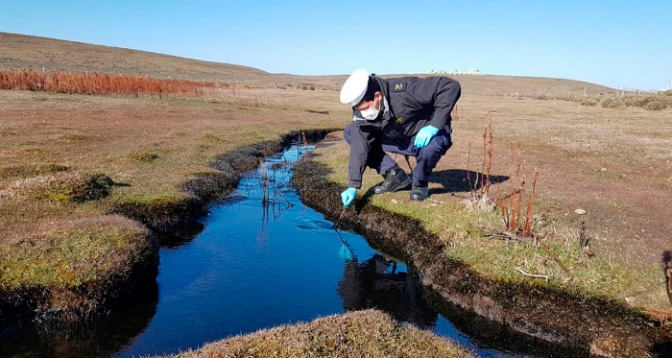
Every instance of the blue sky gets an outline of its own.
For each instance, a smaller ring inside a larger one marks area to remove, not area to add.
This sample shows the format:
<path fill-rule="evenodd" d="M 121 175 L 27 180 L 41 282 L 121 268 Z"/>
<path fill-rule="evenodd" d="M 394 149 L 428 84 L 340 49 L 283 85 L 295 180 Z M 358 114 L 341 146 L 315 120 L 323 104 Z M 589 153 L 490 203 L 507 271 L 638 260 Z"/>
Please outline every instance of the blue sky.
<path fill-rule="evenodd" d="M 490 74 L 564 78 L 588 81 L 618 88 L 661 89 L 672 79 L 672 1 L 668 0 L 492 1 L 376 1 L 313 1 L 177 1 L 125 1 L 18 1 L 0 0 L 0 31 L 47 37 L 156 52 L 192 58 L 251 66 L 270 72 L 306 75 L 348 74 L 361 67 L 380 74 L 424 73 L 428 70 L 465 70 L 473 67 Z"/>

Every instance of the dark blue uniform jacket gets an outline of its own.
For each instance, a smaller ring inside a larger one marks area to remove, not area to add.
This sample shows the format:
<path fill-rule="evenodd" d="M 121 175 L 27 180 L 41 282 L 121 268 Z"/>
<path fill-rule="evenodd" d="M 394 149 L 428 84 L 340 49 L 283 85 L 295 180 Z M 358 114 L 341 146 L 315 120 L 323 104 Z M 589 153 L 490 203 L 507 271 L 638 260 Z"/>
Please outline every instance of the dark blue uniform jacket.
<path fill-rule="evenodd" d="M 429 125 L 451 132 L 451 113 L 461 94 L 461 87 L 459 82 L 447 77 L 430 77 L 426 78 L 410 77 L 391 79 L 374 78 L 379 84 L 387 105 L 384 114 L 375 120 L 366 120 L 362 118 L 358 110 L 353 109 L 353 120 L 357 130 L 352 132 L 352 141 L 350 149 L 349 166 L 349 187 L 361 188 L 362 175 L 366 167 L 367 157 L 372 145 L 380 145 L 375 143 L 381 136 L 385 136 L 386 141 L 397 142 L 402 146 L 415 136 L 422 127 Z"/>

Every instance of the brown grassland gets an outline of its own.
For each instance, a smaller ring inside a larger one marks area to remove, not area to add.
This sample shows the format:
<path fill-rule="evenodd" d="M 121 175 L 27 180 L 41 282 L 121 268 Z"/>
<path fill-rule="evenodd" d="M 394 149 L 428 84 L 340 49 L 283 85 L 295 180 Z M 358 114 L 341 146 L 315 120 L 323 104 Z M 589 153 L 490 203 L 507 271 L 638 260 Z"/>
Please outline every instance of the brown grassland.
<path fill-rule="evenodd" d="M 151 95 L 96 95 L 0 90 L 0 289 L 8 291 L 39 287 L 75 288 L 127 270 L 149 254 L 148 229 L 127 217 L 111 214 L 128 205 L 158 208 L 188 200 L 183 183 L 200 176 L 217 172 L 209 166 L 218 155 L 254 143 L 279 140 L 280 136 L 294 130 L 341 128 L 349 122 L 349 110 L 338 103 L 338 90 L 345 76 L 307 77 L 271 74 L 247 67 L 219 64 L 127 50 L 0 33 L 0 70 L 27 69 L 80 73 L 93 72 L 228 84 L 197 95 L 161 98 Z M 613 90 L 597 85 L 568 80 L 494 76 L 456 76 L 464 88 L 453 133 L 454 145 L 435 169 L 429 201 L 411 203 L 406 192 L 371 197 L 370 204 L 420 220 L 424 228 L 447 242 L 445 255 L 464 261 L 482 276 L 510 282 L 539 281 L 520 272 L 546 276 L 551 287 L 626 303 L 659 319 L 667 319 L 670 310 L 668 268 L 670 258 L 672 203 L 669 195 L 672 184 L 672 109 L 652 110 L 636 107 L 603 108 L 579 102 L 584 93 L 597 101 Z M 538 171 L 531 214 L 521 214 L 531 219 L 531 231 L 544 239 L 546 249 L 535 242 L 521 243 L 489 237 L 504 232 L 500 211 L 482 213 L 466 209 L 462 202 L 475 196 L 469 188 L 476 172 L 510 180 L 493 181 L 489 196 L 505 204 L 526 175 L 521 197 L 529 198 L 534 170 Z M 213 356 L 206 352 L 265 349 L 311 350 L 303 342 L 294 347 L 269 346 L 266 339 L 290 332 L 310 332 L 334 338 L 349 334 L 316 330 L 304 325 L 270 330 L 251 338 L 239 337 L 184 356 Z M 332 169 L 330 180 L 346 186 L 348 145 L 340 142 L 315 151 L 314 159 Z M 357 344 L 365 345 L 378 338 L 396 342 L 404 334 L 384 317 L 376 318 L 386 338 L 360 337 Z M 381 181 L 374 171 L 367 171 L 362 193 Z M 333 321 L 365 327 L 353 314 L 342 318 L 324 318 Z M 436 348 L 434 338 L 415 336 L 421 346 Z M 490 124 L 493 138 L 484 148 L 484 130 Z M 346 354 L 349 348 L 338 346 L 334 354 Z M 392 351 L 381 351 L 370 356 L 387 356 Z M 329 338 L 318 343 L 330 348 Z"/>

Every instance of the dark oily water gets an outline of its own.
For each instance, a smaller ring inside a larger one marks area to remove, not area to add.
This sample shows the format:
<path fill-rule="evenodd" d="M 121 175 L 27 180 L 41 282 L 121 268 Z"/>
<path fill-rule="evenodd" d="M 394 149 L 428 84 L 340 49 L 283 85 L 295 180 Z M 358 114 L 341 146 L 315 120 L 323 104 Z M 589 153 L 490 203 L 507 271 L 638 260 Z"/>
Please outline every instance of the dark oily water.
<path fill-rule="evenodd" d="M 196 237 L 177 246 L 162 248 L 158 279 L 158 293 L 152 301 L 81 327 L 51 327 L 6 333 L 0 337 L 0 355 L 20 357 L 43 356 L 77 357 L 82 356 L 99 356 L 132 357 L 179 352 L 234 335 L 251 333 L 260 329 L 299 322 L 307 322 L 319 317 L 353 310 L 374 307 L 387 311 L 397 319 L 451 338 L 485 357 L 521 356 L 493 349 L 489 345 L 470 337 L 440 315 L 426 301 L 416 276 L 408 272 L 405 264 L 395 262 L 370 247 L 364 238 L 354 233 L 334 230 L 334 223 L 325 220 L 323 215 L 302 205 L 297 194 L 290 186 L 291 164 L 313 147 L 293 146 L 284 152 L 271 156 L 256 170 L 245 175 L 240 182 L 238 189 L 224 202 L 211 208 L 210 215 L 202 219 L 203 229 Z M 505 342 L 496 342 L 495 336 L 493 345 L 508 347 Z"/>

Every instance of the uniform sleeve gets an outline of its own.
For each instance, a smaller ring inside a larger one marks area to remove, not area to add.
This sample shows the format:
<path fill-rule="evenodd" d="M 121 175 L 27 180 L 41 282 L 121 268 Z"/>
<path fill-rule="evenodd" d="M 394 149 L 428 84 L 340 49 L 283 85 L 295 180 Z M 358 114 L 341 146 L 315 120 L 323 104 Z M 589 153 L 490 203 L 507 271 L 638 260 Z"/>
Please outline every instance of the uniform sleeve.
<path fill-rule="evenodd" d="M 348 169 L 349 173 L 349 187 L 357 188 L 361 188 L 363 174 L 366 167 L 367 160 L 371 145 L 375 138 L 375 134 L 371 131 L 376 130 L 371 126 L 362 126 L 354 125 L 351 134 L 351 139 L 349 161 Z"/>
<path fill-rule="evenodd" d="M 410 89 L 411 95 L 422 105 L 434 105 L 434 113 L 429 124 L 440 129 L 444 127 L 451 119 L 450 115 L 456 103 L 459 99 L 461 95 L 461 86 L 459 82 L 447 77 L 431 77 L 427 78 L 418 78 Z"/>

